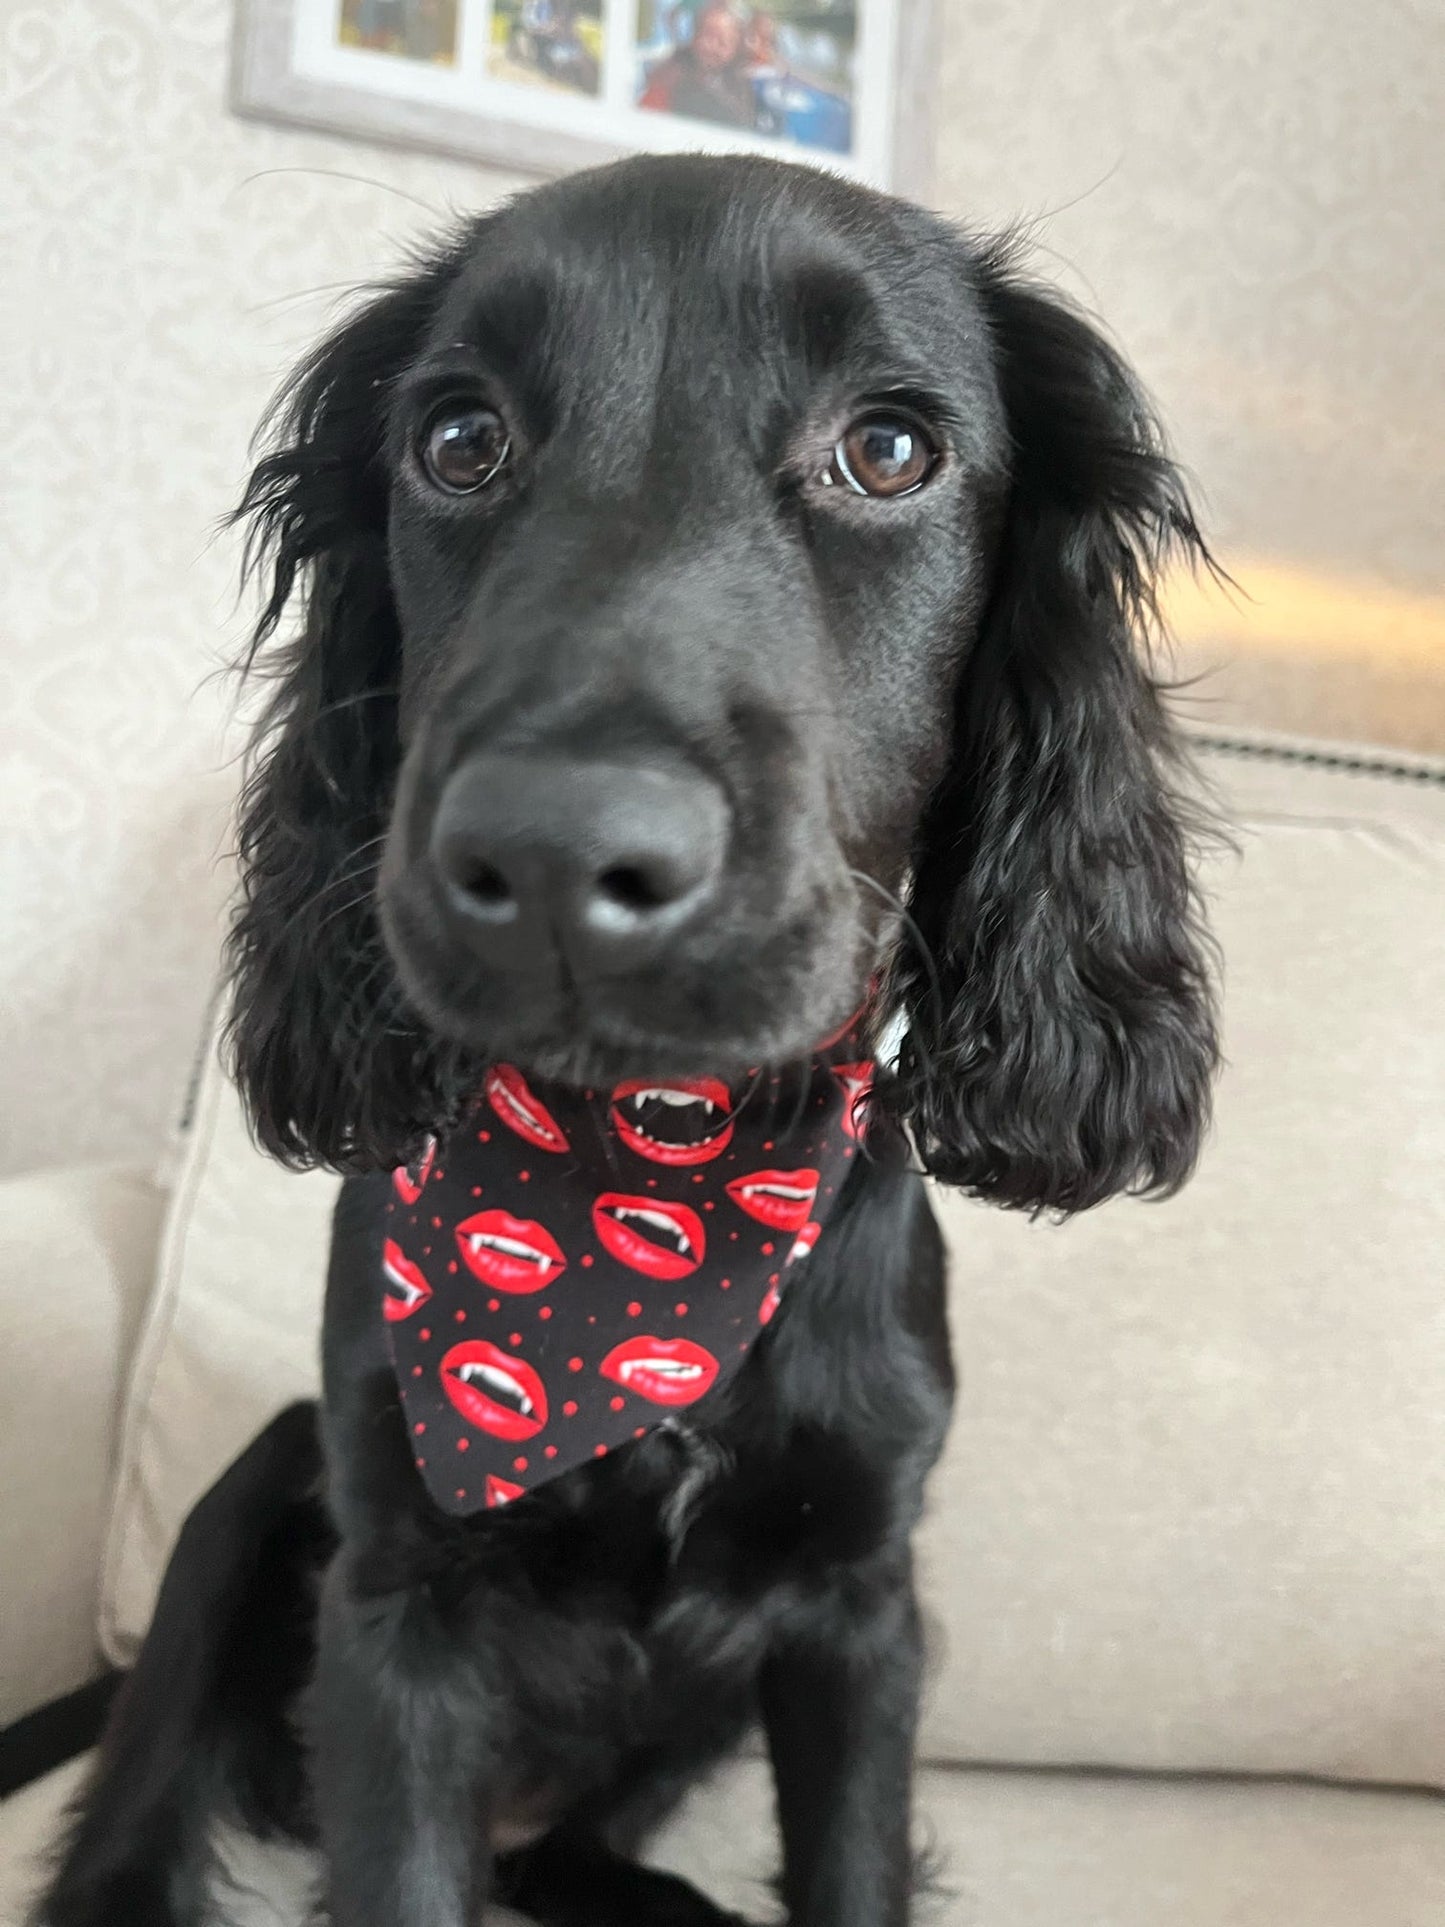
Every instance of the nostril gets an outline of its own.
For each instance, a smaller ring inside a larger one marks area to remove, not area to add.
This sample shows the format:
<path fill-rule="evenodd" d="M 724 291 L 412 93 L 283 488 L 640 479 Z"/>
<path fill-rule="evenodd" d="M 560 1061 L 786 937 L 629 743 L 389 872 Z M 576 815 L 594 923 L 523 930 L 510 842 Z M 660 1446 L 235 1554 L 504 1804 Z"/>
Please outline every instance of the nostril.
<path fill-rule="evenodd" d="M 516 921 L 520 910 L 517 888 L 504 870 L 493 860 L 463 838 L 443 839 L 437 865 L 454 904 L 474 920 L 494 925 L 510 924 Z"/>
<path fill-rule="evenodd" d="M 673 899 L 673 892 L 667 889 L 660 879 L 636 865 L 620 865 L 608 869 L 597 878 L 595 887 L 598 895 L 611 905 L 625 911 L 640 914 L 662 907 Z"/>
<path fill-rule="evenodd" d="M 484 861 L 473 864 L 457 878 L 458 885 L 466 894 L 485 907 L 499 909 L 513 903 L 513 893 L 511 887 L 502 872 L 493 865 Z"/>

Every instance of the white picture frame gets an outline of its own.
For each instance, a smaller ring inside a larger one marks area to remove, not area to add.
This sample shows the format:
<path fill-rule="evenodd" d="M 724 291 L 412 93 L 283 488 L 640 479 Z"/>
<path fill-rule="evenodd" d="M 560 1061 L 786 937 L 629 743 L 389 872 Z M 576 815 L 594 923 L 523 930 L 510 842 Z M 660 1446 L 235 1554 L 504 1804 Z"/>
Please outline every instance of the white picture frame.
<path fill-rule="evenodd" d="M 238 0 L 231 104 L 238 113 L 454 155 L 522 172 L 554 174 L 643 151 L 757 152 L 819 164 L 915 198 L 927 197 L 932 173 L 932 84 L 936 69 L 937 0 L 780 0 L 775 7 L 723 0 Z M 667 111 L 669 100 L 696 103 L 696 110 Z M 738 52 L 721 63 L 734 28 Z"/>

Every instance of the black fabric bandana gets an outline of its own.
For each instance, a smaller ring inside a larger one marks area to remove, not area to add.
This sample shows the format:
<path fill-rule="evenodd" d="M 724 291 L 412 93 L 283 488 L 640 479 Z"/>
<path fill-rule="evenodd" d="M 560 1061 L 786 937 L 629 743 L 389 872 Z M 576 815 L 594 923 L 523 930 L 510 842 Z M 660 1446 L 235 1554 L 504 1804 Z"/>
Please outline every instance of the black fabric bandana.
<path fill-rule="evenodd" d="M 416 1463 L 437 1506 L 455 1516 L 506 1503 L 594 1457 L 600 1457 L 729 1382 L 778 1306 L 791 1272 L 819 1242 L 854 1155 L 873 1069 L 852 1027 L 803 1068 L 734 1093 L 716 1079 L 632 1080 L 606 1093 L 528 1081 L 514 1066 L 496 1065 L 455 1127 L 414 1165 L 395 1170 L 381 1256 L 384 1318 Z"/>

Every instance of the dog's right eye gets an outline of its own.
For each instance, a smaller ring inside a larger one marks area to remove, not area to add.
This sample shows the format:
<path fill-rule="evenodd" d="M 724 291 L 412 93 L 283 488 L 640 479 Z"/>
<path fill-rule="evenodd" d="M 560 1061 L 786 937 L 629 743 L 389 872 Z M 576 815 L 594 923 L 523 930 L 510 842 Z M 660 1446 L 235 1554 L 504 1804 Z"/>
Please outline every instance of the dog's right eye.
<path fill-rule="evenodd" d="M 444 493 L 459 495 L 473 494 L 494 480 L 505 468 L 511 453 L 511 438 L 502 416 L 495 410 L 482 405 L 451 402 L 435 410 L 428 419 L 418 441 L 418 459 L 427 478 Z"/>
<path fill-rule="evenodd" d="M 823 479 L 827 485 L 844 485 L 858 495 L 888 500 L 911 494 L 924 486 L 939 464 L 939 451 L 920 421 L 910 413 L 875 409 L 855 419 L 835 446 L 832 463 Z"/>

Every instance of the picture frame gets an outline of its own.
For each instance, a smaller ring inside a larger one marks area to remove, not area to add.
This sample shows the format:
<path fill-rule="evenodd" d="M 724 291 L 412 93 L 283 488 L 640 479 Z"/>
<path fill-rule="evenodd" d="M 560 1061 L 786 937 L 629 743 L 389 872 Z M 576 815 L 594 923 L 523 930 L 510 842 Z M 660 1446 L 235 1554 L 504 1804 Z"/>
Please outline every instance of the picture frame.
<path fill-rule="evenodd" d="M 915 198 L 926 197 L 931 180 L 938 18 L 937 0 L 778 0 L 771 6 L 740 0 L 237 0 L 231 104 L 236 112 L 454 156 L 524 173 L 555 174 L 645 151 L 757 152 L 817 164 Z"/>

